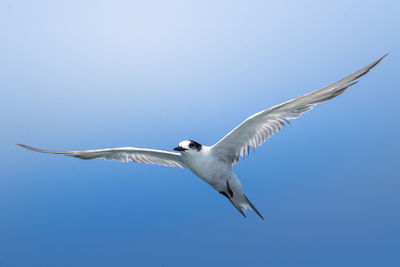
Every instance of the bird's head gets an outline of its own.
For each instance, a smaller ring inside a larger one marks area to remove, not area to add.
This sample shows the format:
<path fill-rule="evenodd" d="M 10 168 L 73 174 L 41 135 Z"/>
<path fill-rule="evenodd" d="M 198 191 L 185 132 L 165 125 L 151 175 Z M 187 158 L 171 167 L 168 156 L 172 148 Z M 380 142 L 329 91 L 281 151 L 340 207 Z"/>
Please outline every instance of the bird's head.
<path fill-rule="evenodd" d="M 202 145 L 192 140 L 187 140 L 180 142 L 177 147 L 174 148 L 175 151 L 186 152 L 192 151 L 197 152 L 201 151 L 202 147 Z"/>

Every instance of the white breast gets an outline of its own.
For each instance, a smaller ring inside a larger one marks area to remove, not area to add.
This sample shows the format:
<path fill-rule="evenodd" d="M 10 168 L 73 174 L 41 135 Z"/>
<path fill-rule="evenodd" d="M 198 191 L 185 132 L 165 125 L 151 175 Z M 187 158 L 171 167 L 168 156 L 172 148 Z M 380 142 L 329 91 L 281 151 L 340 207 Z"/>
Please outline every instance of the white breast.
<path fill-rule="evenodd" d="M 185 164 L 192 172 L 215 188 L 220 186 L 220 184 L 226 186 L 226 181 L 232 174 L 232 169 L 231 165 L 227 163 L 220 160 L 211 152 L 210 147 L 206 146 L 202 146 L 202 151 L 186 151 L 182 153 L 182 158 Z"/>

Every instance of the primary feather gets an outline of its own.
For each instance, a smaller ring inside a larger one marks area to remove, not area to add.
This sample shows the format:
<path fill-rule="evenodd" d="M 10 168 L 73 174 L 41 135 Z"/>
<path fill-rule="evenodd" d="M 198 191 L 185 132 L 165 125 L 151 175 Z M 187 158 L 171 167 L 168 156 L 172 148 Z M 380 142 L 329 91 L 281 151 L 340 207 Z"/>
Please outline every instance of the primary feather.
<path fill-rule="evenodd" d="M 333 98 L 343 93 L 349 87 L 357 83 L 355 80 L 366 74 L 370 70 L 382 60 L 387 54 L 367 66 L 352 74 L 338 81 L 318 90 L 267 109 L 253 115 L 248 118 L 230 132 L 212 147 L 212 150 L 222 159 L 233 164 L 239 161 L 240 156 L 244 157 L 248 155 L 250 146 L 255 149 L 261 145 L 276 132 L 280 131 L 289 120 L 298 118 L 305 112 L 310 110 L 317 104 Z"/>
<path fill-rule="evenodd" d="M 108 160 L 114 160 L 126 162 L 131 161 L 139 163 L 155 164 L 160 165 L 181 168 L 185 167 L 181 157 L 180 153 L 173 152 L 164 150 L 152 149 L 148 149 L 132 147 L 111 148 L 91 150 L 77 151 L 59 151 L 43 150 L 20 144 L 17 145 L 21 147 L 30 150 L 38 152 L 57 154 L 62 154 L 82 159 L 89 159 L 102 158 Z"/>

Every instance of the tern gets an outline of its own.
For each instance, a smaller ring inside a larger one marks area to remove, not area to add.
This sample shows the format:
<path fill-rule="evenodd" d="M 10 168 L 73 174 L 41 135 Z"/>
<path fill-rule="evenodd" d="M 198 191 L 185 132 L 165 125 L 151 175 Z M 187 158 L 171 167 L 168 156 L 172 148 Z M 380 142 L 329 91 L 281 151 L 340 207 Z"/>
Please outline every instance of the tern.
<path fill-rule="evenodd" d="M 256 149 L 275 133 L 279 131 L 292 119 L 296 119 L 306 112 L 312 109 L 314 105 L 331 99 L 341 94 L 348 88 L 357 83 L 357 79 L 366 74 L 384 58 L 387 54 L 356 72 L 338 81 L 320 89 L 262 111 L 250 116 L 215 144 L 211 146 L 204 145 L 192 140 L 186 140 L 181 142 L 173 149 L 175 152 L 165 150 L 131 147 L 110 148 L 78 151 L 56 151 L 39 149 L 20 144 L 18 146 L 32 151 L 56 154 L 61 154 L 87 160 L 98 158 L 128 162 L 129 161 L 140 163 L 155 164 L 180 168 L 187 168 L 221 194 L 226 197 L 241 214 L 246 218 L 245 210 L 249 209 L 255 212 L 260 218 L 264 220 L 261 214 L 244 194 L 241 183 L 233 171 L 233 166 L 249 154 L 249 147 Z"/>

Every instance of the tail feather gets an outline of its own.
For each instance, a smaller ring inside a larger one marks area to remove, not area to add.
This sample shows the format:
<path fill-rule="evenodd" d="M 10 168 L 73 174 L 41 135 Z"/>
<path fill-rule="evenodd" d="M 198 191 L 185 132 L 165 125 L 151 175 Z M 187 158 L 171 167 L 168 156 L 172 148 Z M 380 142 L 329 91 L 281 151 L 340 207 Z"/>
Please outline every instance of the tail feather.
<path fill-rule="evenodd" d="M 243 193 L 243 198 L 239 199 L 235 199 L 235 197 L 231 197 L 226 193 L 222 191 L 220 191 L 221 194 L 225 196 L 240 213 L 246 218 L 248 218 L 247 217 L 244 212 L 247 208 L 249 208 L 255 212 L 262 220 L 264 220 L 263 216 L 261 214 L 250 201 Z"/>
<path fill-rule="evenodd" d="M 247 218 L 247 217 L 244 212 L 246 209 L 250 209 L 254 211 L 262 220 L 264 220 L 263 216 L 261 214 L 250 201 L 243 192 L 242 188 L 239 181 L 235 175 L 232 180 L 226 181 L 226 189 L 218 192 L 225 196 L 242 215 Z"/>
<path fill-rule="evenodd" d="M 263 220 L 264 220 L 263 216 L 261 214 L 250 201 L 246 196 L 246 195 L 243 194 L 244 197 L 247 202 L 250 206 L 251 209 L 255 212 L 256 212 L 257 215 Z"/>
<path fill-rule="evenodd" d="M 241 214 L 246 218 L 247 218 L 247 217 L 244 212 L 242 207 L 236 203 L 235 202 L 232 198 L 228 198 L 230 201 Z"/>

